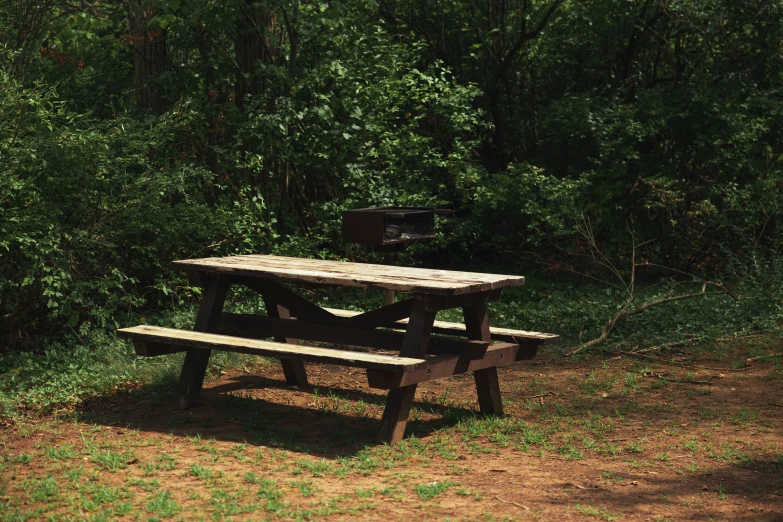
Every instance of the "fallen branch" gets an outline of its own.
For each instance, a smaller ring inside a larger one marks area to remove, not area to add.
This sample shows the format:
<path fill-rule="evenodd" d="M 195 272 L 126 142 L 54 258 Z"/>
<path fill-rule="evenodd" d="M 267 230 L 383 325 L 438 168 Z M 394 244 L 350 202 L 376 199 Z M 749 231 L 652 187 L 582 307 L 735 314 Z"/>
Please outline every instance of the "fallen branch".
<path fill-rule="evenodd" d="M 715 342 L 723 342 L 741 339 L 757 337 L 767 334 L 763 331 L 753 331 L 724 337 L 717 337 L 711 339 L 707 337 L 695 337 L 653 346 L 639 350 L 635 348 L 628 353 L 640 354 L 667 348 L 671 348 L 697 342 L 704 342 L 708 341 Z M 776 357 L 781 354 L 766 354 L 746 359 L 746 364 L 765 357 Z"/>
<path fill-rule="evenodd" d="M 530 508 L 528 507 L 512 501 L 508 501 L 503 499 L 498 496 L 495 496 L 494 498 L 504 503 L 510 504 L 518 507 L 527 511 L 530 511 Z"/>
<path fill-rule="evenodd" d="M 603 327 L 599 336 L 595 339 L 582 343 L 582 332 L 580 331 L 579 344 L 568 351 L 563 357 L 569 357 L 591 346 L 601 343 L 607 339 L 619 321 L 641 313 L 653 307 L 682 300 L 715 295 L 728 295 L 733 298 L 730 292 L 720 282 L 702 281 L 701 291 L 665 297 L 638 305 L 640 296 L 661 284 L 662 280 L 638 291 L 636 284 L 637 268 L 654 266 L 642 257 L 641 262 L 637 262 L 639 249 L 645 245 L 657 239 L 653 239 L 638 243 L 630 223 L 626 223 L 626 227 L 631 239 L 630 262 L 630 273 L 626 276 L 601 249 L 596 238 L 591 221 L 588 217 L 583 215 L 576 223 L 576 229 L 584 239 L 589 250 L 584 256 L 590 258 L 594 264 L 612 275 L 605 280 L 588 274 L 582 274 L 595 279 L 600 280 L 612 287 L 622 289 L 628 295 L 615 314 Z M 696 277 L 690 274 L 670 267 L 661 267 L 680 274 Z M 707 291 L 710 286 L 718 287 L 719 291 Z M 681 287 L 682 283 L 672 280 L 675 287 Z"/>
<path fill-rule="evenodd" d="M 683 363 L 650 356 L 634 352 L 612 351 L 611 353 L 618 355 L 635 357 L 653 361 L 663 364 L 672 365 L 690 369 L 698 369 L 722 372 L 738 372 L 745 371 L 749 368 L 719 368 L 709 367 L 688 363 Z"/>
<path fill-rule="evenodd" d="M 687 344 L 694 342 L 701 341 L 705 340 L 707 338 L 692 338 L 663 344 L 650 347 L 640 350 L 632 350 L 633 353 L 639 354 L 662 349 L 665 348 L 671 348 Z"/>
<path fill-rule="evenodd" d="M 684 379 L 672 379 L 665 377 L 660 373 L 656 374 L 652 373 L 650 375 L 657 378 L 668 382 L 681 383 L 685 383 L 703 385 L 712 385 L 715 383 L 712 381 L 707 381 Z"/>
<path fill-rule="evenodd" d="M 766 357 L 770 357 L 770 358 L 779 356 L 781 354 L 763 354 L 765 355 L 761 355 L 749 358 L 746 359 L 746 363 L 750 364 L 749 363 Z"/>
<path fill-rule="evenodd" d="M 635 295 L 630 296 L 621 307 L 619 312 L 613 317 L 609 321 L 602 329 L 600 336 L 597 338 L 577 346 L 568 351 L 564 356 L 568 357 L 577 353 L 588 347 L 595 345 L 607 339 L 617 322 L 642 312 L 654 306 L 676 301 L 698 297 L 718 295 L 725 295 L 729 293 L 728 291 L 705 291 L 708 284 L 722 287 L 720 283 L 705 282 L 700 292 L 669 297 L 660 299 L 646 303 L 628 311 L 628 309 L 636 299 Z"/>
<path fill-rule="evenodd" d="M 557 393 L 552 391 L 548 391 L 548 392 L 541 394 L 534 395 L 530 396 L 522 397 L 522 399 L 531 399 L 542 398 L 549 395 L 558 395 Z"/>

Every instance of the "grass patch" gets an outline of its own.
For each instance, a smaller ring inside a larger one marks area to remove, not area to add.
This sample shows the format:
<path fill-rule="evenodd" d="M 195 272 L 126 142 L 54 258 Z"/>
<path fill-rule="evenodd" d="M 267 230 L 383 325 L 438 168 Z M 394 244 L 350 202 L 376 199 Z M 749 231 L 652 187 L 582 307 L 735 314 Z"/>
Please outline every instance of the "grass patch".
<path fill-rule="evenodd" d="M 110 450 L 96 451 L 91 457 L 91 460 L 105 469 L 112 472 L 127 468 L 127 462 L 133 459 L 132 454 L 122 452 L 118 452 Z"/>
<path fill-rule="evenodd" d="M 163 517 L 172 517 L 181 511 L 181 507 L 174 501 L 171 495 L 168 491 L 163 491 L 155 494 L 153 498 L 146 504 L 147 511 L 153 514 L 162 516 Z"/>
<path fill-rule="evenodd" d="M 438 496 L 456 484 L 456 483 L 448 481 L 437 481 L 429 483 L 416 485 L 415 490 L 418 497 L 423 500 L 429 500 Z"/>
<path fill-rule="evenodd" d="M 586 516 L 599 518 L 605 520 L 609 522 L 617 520 L 619 515 L 613 514 L 602 508 L 595 507 L 590 505 L 581 505 L 577 504 L 576 509 L 581 513 Z"/>
<path fill-rule="evenodd" d="M 59 492 L 57 481 L 52 475 L 48 475 L 48 476 L 35 482 L 32 487 L 32 493 L 31 498 L 35 501 L 43 502 L 51 500 L 58 496 Z"/>
<path fill-rule="evenodd" d="M 211 470 L 203 466 L 195 464 L 192 464 L 189 471 L 191 475 L 205 481 L 209 481 L 213 478 Z"/>
<path fill-rule="evenodd" d="M 60 447 L 52 446 L 47 447 L 44 451 L 44 454 L 48 459 L 56 461 L 63 460 L 72 459 L 78 456 L 76 452 L 71 446 L 65 445 Z"/>
<path fill-rule="evenodd" d="M 317 492 L 321 490 L 315 486 L 312 481 L 308 480 L 302 480 L 298 481 L 294 481 L 289 484 L 292 487 L 297 489 L 303 497 L 311 497 Z"/>

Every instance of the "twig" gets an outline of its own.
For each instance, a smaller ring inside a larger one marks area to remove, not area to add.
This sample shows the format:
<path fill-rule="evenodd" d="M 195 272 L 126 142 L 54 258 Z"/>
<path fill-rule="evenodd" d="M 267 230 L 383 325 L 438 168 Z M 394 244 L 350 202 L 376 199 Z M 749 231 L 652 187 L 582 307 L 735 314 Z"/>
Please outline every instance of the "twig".
<path fill-rule="evenodd" d="M 630 304 L 634 300 L 632 295 L 623 305 L 620 312 L 611 319 L 603 328 L 599 337 L 588 342 L 579 345 L 573 348 L 564 355 L 564 357 L 568 357 L 577 353 L 583 349 L 601 342 L 608 338 L 609 334 L 615 326 L 616 322 L 620 320 Z"/>
<path fill-rule="evenodd" d="M 549 395 L 558 395 L 557 393 L 552 391 L 548 391 L 548 392 L 541 394 L 540 394 L 524 397 L 521 399 L 531 399 L 542 398 Z"/>
<path fill-rule="evenodd" d="M 683 379 L 684 380 L 675 379 L 671 379 L 664 377 L 661 373 L 656 374 L 652 373 L 650 375 L 662 380 L 669 382 L 682 383 L 686 383 L 702 385 L 712 385 L 715 383 L 712 381 L 706 381 Z"/>
<path fill-rule="evenodd" d="M 644 353 L 657 350 L 664 348 L 670 348 L 690 343 L 710 340 L 714 342 L 720 342 L 766 335 L 764 331 L 753 331 L 740 334 L 738 334 L 725 337 L 718 337 L 711 339 L 704 337 L 695 337 L 654 346 L 639 350 L 633 349 L 632 352 L 638 354 Z M 775 357 L 780 354 L 768 354 L 746 359 L 748 363 L 764 357 Z"/>
<path fill-rule="evenodd" d="M 717 341 L 723 341 L 739 339 L 759 337 L 767 335 L 768 332 L 761 330 L 756 330 L 723 337 L 718 337 L 714 339 Z"/>
<path fill-rule="evenodd" d="M 763 354 L 765 355 L 761 355 L 749 358 L 746 359 L 746 363 L 749 363 L 765 357 L 776 357 L 780 355 L 781 354 Z"/>
<path fill-rule="evenodd" d="M 566 357 L 573 355 L 588 347 L 599 343 L 607 339 L 617 322 L 628 317 L 638 314 L 654 306 L 670 302 L 697 297 L 712 295 L 724 295 L 730 293 L 727 291 L 709 292 L 702 290 L 701 292 L 669 297 L 646 303 L 637 307 L 630 311 L 626 311 L 635 300 L 637 296 L 631 295 L 621 307 L 619 312 L 613 317 L 609 321 L 603 328 L 599 337 L 588 342 L 579 345 L 573 348 L 564 355 Z M 704 283 L 703 289 L 709 284 L 721 286 L 719 283 Z"/>
<path fill-rule="evenodd" d="M 653 306 L 670 302 L 702 296 L 715 295 L 724 295 L 730 293 L 727 291 L 710 292 L 704 291 L 665 298 L 644 304 L 625 314 L 620 318 L 625 318 L 640 313 Z M 714 283 L 709 283 L 712 284 L 718 284 Z"/>
<path fill-rule="evenodd" d="M 568 351 L 563 357 L 568 357 L 607 339 L 618 322 L 631 316 L 639 314 L 652 307 L 663 304 L 682 300 L 711 295 L 731 295 L 729 290 L 725 289 L 722 283 L 709 281 L 702 282 L 701 291 L 661 298 L 642 304 L 638 304 L 641 295 L 662 282 L 656 283 L 640 290 L 636 287 L 637 268 L 650 265 L 648 261 L 637 262 L 639 248 L 655 240 L 638 242 L 630 223 L 626 221 L 626 228 L 631 240 L 630 273 L 626 276 L 602 250 L 598 243 L 591 221 L 587 216 L 583 215 L 577 220 L 576 230 L 583 238 L 587 245 L 588 253 L 583 255 L 589 258 L 598 266 L 608 271 L 609 275 L 603 282 L 614 287 L 623 289 L 627 296 L 615 314 L 603 327 L 600 334 L 597 338 L 587 342 L 582 342 L 582 330 L 579 336 L 579 344 Z M 675 289 L 684 285 L 672 279 Z M 710 286 L 718 287 L 719 291 L 707 291 Z M 677 270 L 669 269 L 682 274 L 693 275 Z"/>
<path fill-rule="evenodd" d="M 508 501 L 503 499 L 498 496 L 495 496 L 494 498 L 504 503 L 510 504 L 518 507 L 527 511 L 530 511 L 530 508 L 528 507 L 512 501 Z"/>
<path fill-rule="evenodd" d="M 682 363 L 674 361 L 670 361 L 665 359 L 649 356 L 634 352 L 612 351 L 613 354 L 629 356 L 645 359 L 661 363 L 693 369 L 700 369 L 723 372 L 736 372 L 745 371 L 749 368 L 719 368 L 709 367 L 688 363 Z"/>
<path fill-rule="evenodd" d="M 217 248 L 218 247 L 225 243 L 230 239 L 227 238 L 214 243 L 213 243 L 202 248 L 199 252 L 203 252 L 204 250 Z"/>
<path fill-rule="evenodd" d="M 633 353 L 638 354 L 644 353 L 665 348 L 669 348 L 682 345 L 691 343 L 693 342 L 705 340 L 705 338 L 692 338 L 663 344 L 650 347 L 640 350 L 632 350 Z"/>

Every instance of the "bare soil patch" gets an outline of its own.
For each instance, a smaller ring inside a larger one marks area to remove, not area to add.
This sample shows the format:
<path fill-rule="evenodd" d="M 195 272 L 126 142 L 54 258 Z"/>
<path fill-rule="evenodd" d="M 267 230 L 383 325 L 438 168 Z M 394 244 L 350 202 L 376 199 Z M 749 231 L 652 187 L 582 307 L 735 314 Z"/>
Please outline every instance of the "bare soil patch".
<path fill-rule="evenodd" d="M 87 401 L 70 419 L 43 418 L 6 427 L 0 433 L 3 440 L 0 485 L 5 520 L 74 519 L 226 519 L 443 520 L 783 520 L 783 369 L 774 357 L 739 369 L 746 356 L 741 347 L 723 360 L 683 360 L 679 365 L 622 357 L 527 362 L 501 369 L 500 376 L 507 416 L 499 419 L 475 416 L 475 389 L 470 375 L 420 385 L 407 440 L 390 448 L 375 442 L 385 395 L 367 387 L 363 372 L 328 366 L 308 365 L 311 388 L 287 389 L 277 364 L 260 364 L 246 372 L 232 371 L 207 382 L 199 408 L 184 413 L 175 409 L 170 391 L 142 387 Z"/>

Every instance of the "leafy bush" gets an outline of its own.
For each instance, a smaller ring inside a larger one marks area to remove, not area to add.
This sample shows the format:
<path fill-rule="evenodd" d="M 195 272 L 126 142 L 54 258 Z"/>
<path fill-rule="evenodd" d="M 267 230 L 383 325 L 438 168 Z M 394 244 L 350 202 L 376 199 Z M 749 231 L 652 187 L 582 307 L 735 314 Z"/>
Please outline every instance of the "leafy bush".
<path fill-rule="evenodd" d="M 173 159 L 157 157 L 172 139 L 169 122 L 154 122 L 125 117 L 101 123 L 68 112 L 52 89 L 24 89 L 0 70 L 0 101 L 12 118 L 0 128 L 2 163 L 0 167 L 0 322 L 0 341 L 6 349 L 34 333 L 73 331 L 89 326 L 116 326 L 114 316 L 123 311 L 156 304 L 173 292 L 178 279 L 167 266 L 171 260 L 200 253 L 207 255 L 215 248 L 244 252 L 264 249 L 268 231 L 257 214 L 258 198 L 248 197 L 235 201 L 233 206 L 216 206 L 205 203 L 204 194 L 212 187 L 215 175 L 209 170 Z"/>

